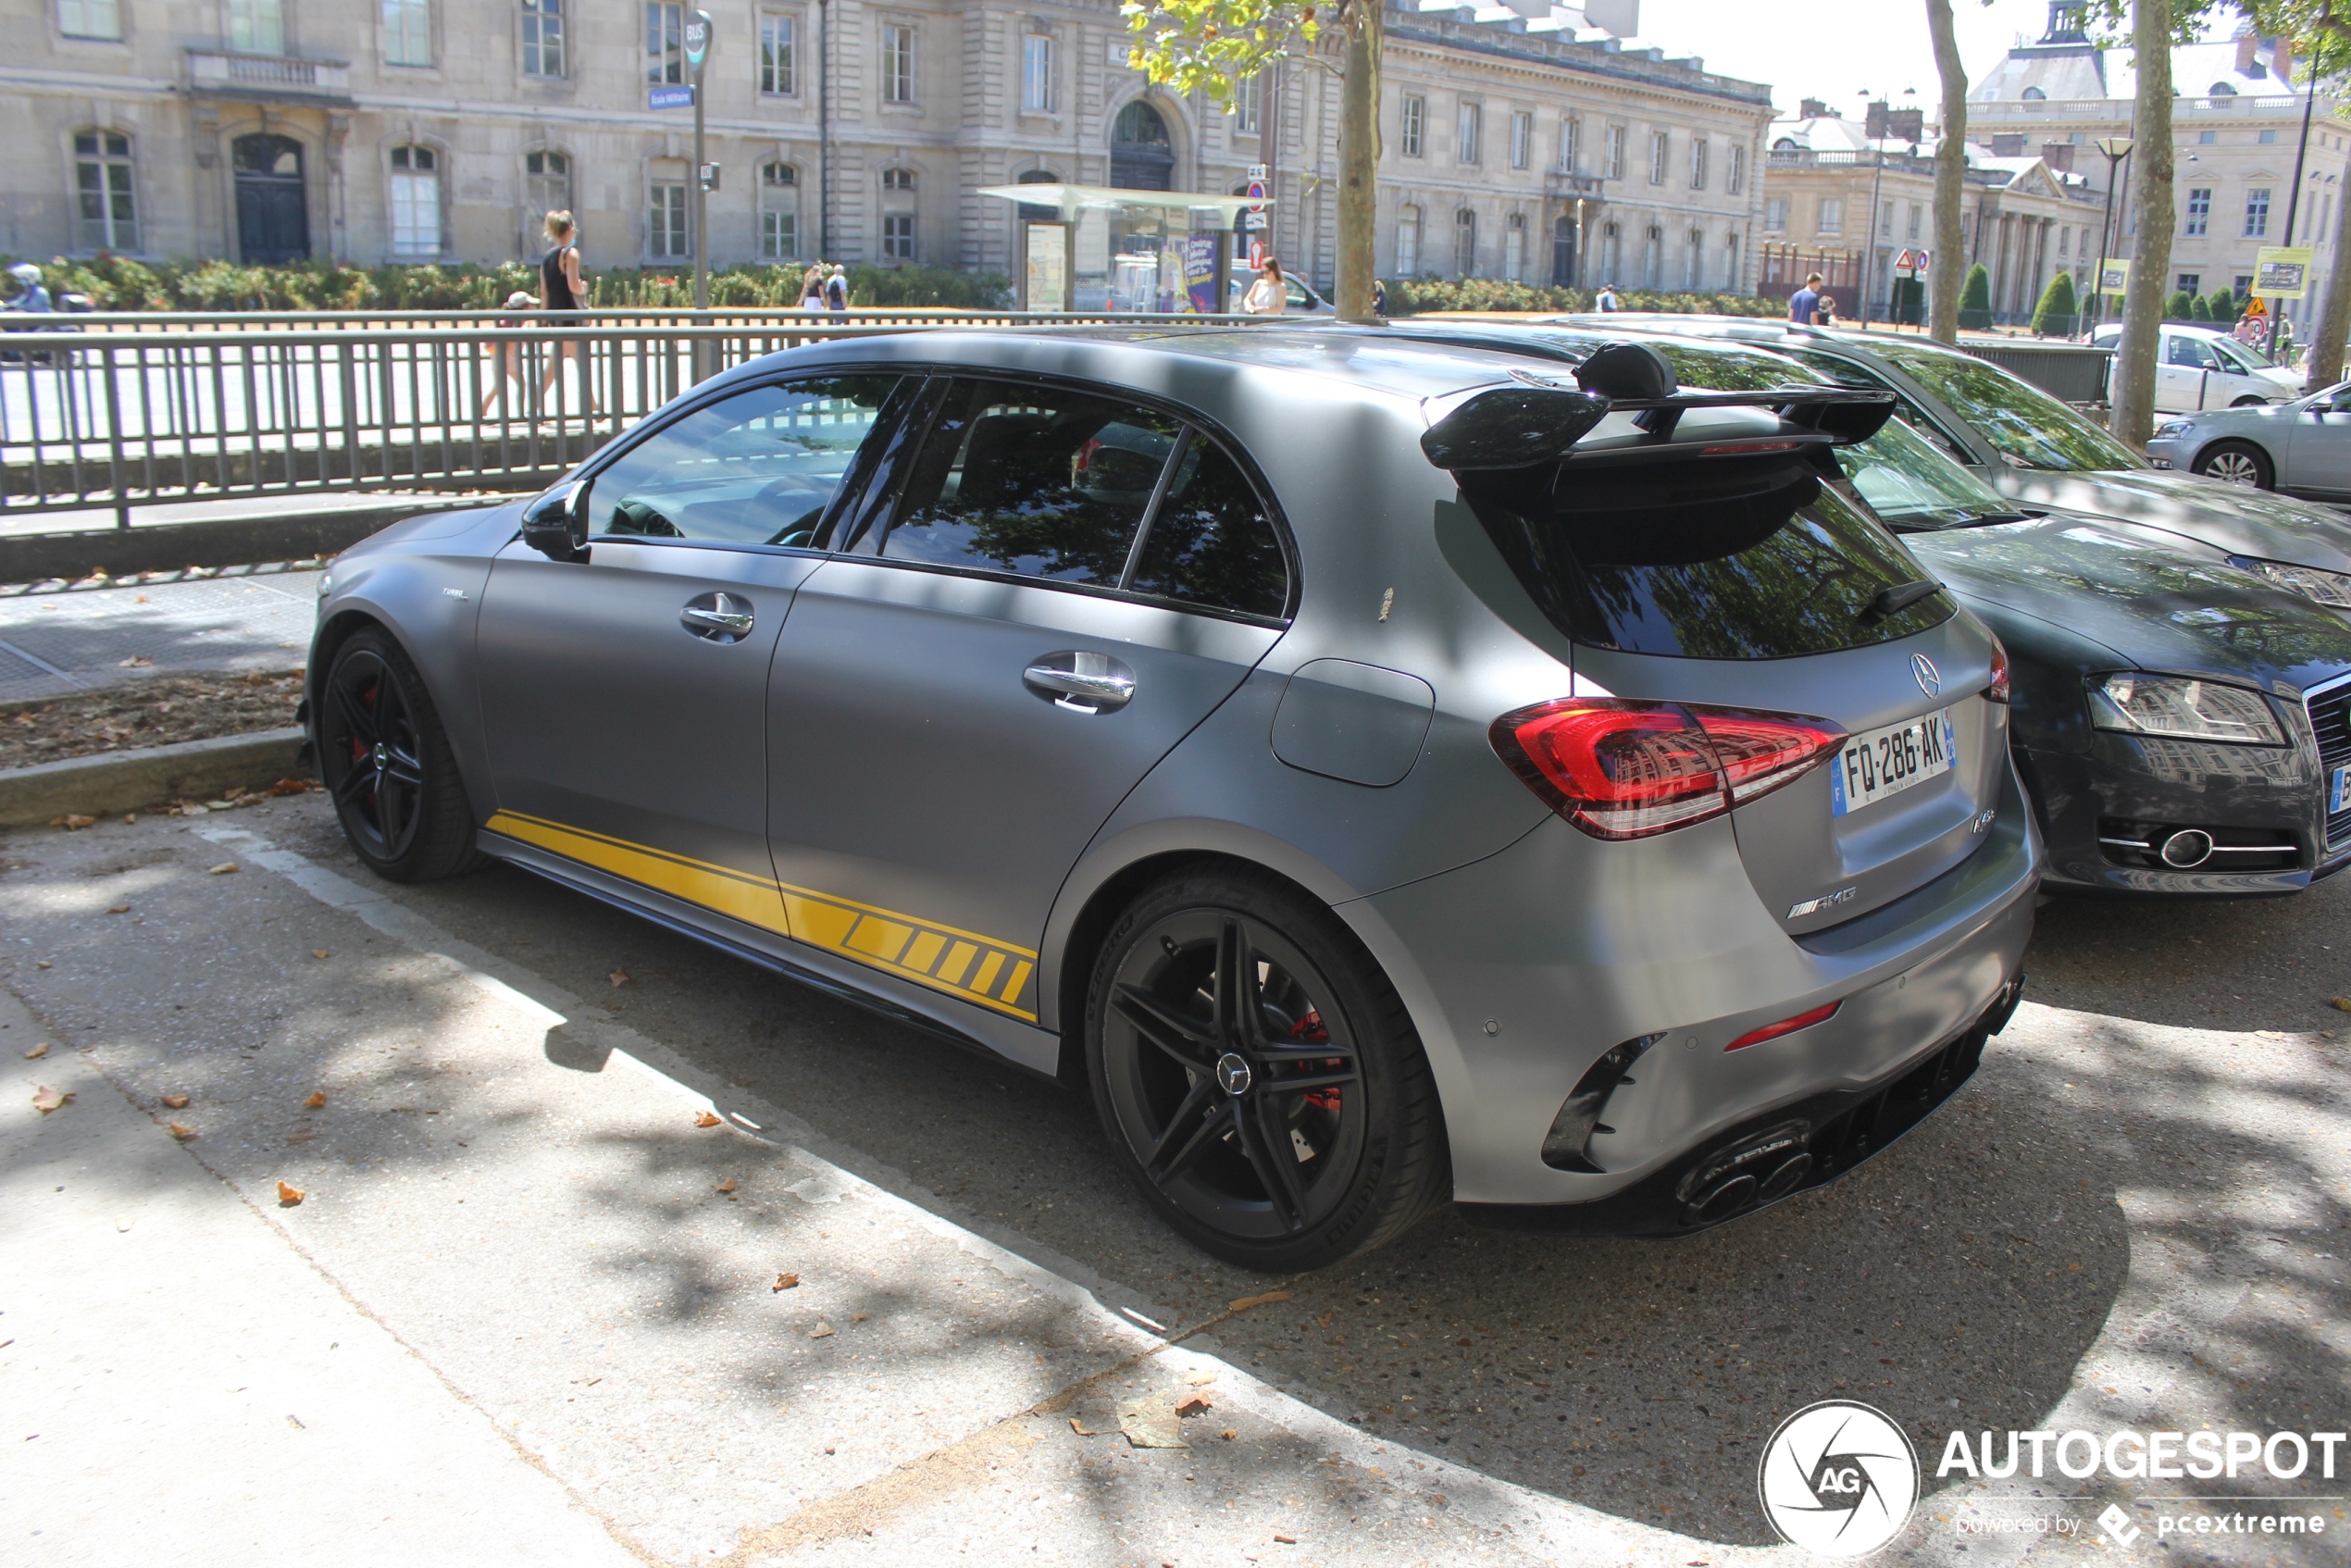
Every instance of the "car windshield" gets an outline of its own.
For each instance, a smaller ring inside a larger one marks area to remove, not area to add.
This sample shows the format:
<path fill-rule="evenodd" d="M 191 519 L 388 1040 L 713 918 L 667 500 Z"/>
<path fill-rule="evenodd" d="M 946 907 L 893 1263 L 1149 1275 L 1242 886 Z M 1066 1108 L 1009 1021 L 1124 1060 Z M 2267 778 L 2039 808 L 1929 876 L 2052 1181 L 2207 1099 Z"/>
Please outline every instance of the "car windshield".
<path fill-rule="evenodd" d="M 1994 365 L 1964 355 L 1888 343 L 1872 343 L 1871 348 L 1938 397 L 2006 457 L 2026 468 L 2063 472 L 2140 469 L 2146 465 L 2125 445 L 2061 402 Z"/>
<path fill-rule="evenodd" d="M 2257 374 L 2267 367 L 2234 342 L 2222 337 L 2205 340 L 2219 355 L 2226 366 L 2241 374 Z"/>
<path fill-rule="evenodd" d="M 1839 457 L 1854 488 L 1885 523 L 1899 532 L 1934 530 L 2015 518 L 2018 515 L 2013 504 L 1899 421 L 1891 420 L 1869 440 L 1840 451 Z"/>

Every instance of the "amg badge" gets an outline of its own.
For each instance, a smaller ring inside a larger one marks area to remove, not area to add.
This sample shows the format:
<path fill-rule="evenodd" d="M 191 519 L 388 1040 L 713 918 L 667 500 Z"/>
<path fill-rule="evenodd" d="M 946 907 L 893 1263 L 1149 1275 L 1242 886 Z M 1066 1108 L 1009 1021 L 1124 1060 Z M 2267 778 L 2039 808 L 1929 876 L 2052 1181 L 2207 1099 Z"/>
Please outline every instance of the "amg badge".
<path fill-rule="evenodd" d="M 1849 902 L 1857 896 L 1858 889 L 1853 886 L 1828 895 L 1794 903 L 1789 910 L 1786 918 L 1793 919 L 1811 915 Z"/>

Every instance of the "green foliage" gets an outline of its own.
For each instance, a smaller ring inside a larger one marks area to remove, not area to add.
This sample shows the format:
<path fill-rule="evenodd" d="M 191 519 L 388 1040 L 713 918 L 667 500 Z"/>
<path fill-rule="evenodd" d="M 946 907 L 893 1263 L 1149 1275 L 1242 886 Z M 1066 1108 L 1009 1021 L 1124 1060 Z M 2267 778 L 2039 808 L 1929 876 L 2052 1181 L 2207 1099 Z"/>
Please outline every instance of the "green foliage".
<path fill-rule="evenodd" d="M 2165 320 L 2174 322 L 2186 322 L 2194 319 L 2195 296 L 2190 291 L 2181 290 L 2175 292 L 2167 299 L 2165 306 Z"/>
<path fill-rule="evenodd" d="M 1235 83 L 1257 73 L 1275 61 L 1311 52 L 1323 26 L 1318 6 L 1275 0 L 1126 0 L 1119 8 L 1132 35 L 1128 64 L 1145 72 L 1151 81 L 1182 94 L 1202 93 L 1220 107 L 1232 102 Z M 1333 21 L 1348 4 L 1362 4 L 1364 0 L 1329 0 Z"/>
<path fill-rule="evenodd" d="M 1391 317 L 1449 311 L 1562 313 L 1592 310 L 1594 291 L 1536 286 L 1484 279 L 1457 280 L 1395 280 L 1387 285 L 1387 314 Z M 1785 300 L 1766 296 L 1648 292 L 1619 290 L 1620 305 L 1626 311 L 1777 317 L 1785 315 Z"/>
<path fill-rule="evenodd" d="M 2070 337 L 2074 332 L 2078 307 L 2071 272 L 2061 269 L 2053 274 L 2036 305 L 2031 326 L 2035 336 Z"/>
<path fill-rule="evenodd" d="M 1962 284 L 1959 306 L 1959 327 L 1978 330 L 1989 329 L 1993 325 L 1990 300 L 1990 283 L 1988 270 L 1980 261 L 1970 268 Z"/>
<path fill-rule="evenodd" d="M 1927 288 L 1924 281 L 1914 277 L 1897 277 L 1893 281 L 1890 306 L 1895 324 L 1916 326 L 1924 322 L 1927 307 Z"/>
<path fill-rule="evenodd" d="M 2240 313 L 2241 307 L 2231 289 L 2223 288 L 2211 292 L 2207 301 L 2210 319 L 2214 324 L 2233 325 Z"/>
<path fill-rule="evenodd" d="M 2213 319 L 2209 304 L 2203 295 L 2191 295 L 2190 312 L 2188 319 L 2194 322 L 2208 323 Z"/>

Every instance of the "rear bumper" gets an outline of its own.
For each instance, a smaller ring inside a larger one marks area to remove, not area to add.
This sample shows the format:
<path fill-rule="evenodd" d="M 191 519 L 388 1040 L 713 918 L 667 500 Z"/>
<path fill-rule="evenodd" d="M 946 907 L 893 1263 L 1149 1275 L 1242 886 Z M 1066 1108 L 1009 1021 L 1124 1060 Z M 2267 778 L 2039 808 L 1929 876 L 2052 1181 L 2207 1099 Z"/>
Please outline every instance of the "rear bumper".
<path fill-rule="evenodd" d="M 2322 780 L 2315 759 L 2297 748 L 2271 750 L 2156 740 L 2100 733 L 2090 754 L 2020 749 L 2018 758 L 2048 845 L 2045 880 L 2052 890 L 2183 897 L 2244 897 L 2294 893 L 2351 863 L 2351 845 L 2329 852 L 2323 837 Z M 2132 849 L 2132 842 L 2159 845 L 2165 836 L 2181 828 L 2210 832 L 2220 846 L 2204 864 L 2188 868 L 2167 867 L 2157 854 Z"/>

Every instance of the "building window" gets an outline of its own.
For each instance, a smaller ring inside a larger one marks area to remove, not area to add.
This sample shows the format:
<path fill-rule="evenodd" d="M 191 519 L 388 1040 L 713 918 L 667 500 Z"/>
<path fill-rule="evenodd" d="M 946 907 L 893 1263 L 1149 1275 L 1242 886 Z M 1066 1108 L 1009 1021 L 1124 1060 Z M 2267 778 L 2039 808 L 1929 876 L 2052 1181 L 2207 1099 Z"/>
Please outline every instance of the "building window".
<path fill-rule="evenodd" d="M 790 14 L 765 10 L 758 16 L 758 91 L 765 96 L 791 96 L 797 94 L 796 62 L 796 18 Z"/>
<path fill-rule="evenodd" d="M 2061 261 L 2071 255 L 2071 243 L 2072 232 L 2071 228 L 2060 228 L 2058 232 L 2058 242 L 2057 254 Z M 1914 227 L 1913 238 L 1916 232 Z"/>
<path fill-rule="evenodd" d="M 797 208 L 799 177 L 795 165 L 773 160 L 761 166 L 760 255 L 765 261 L 794 260 L 798 255 Z"/>
<path fill-rule="evenodd" d="M 1261 133 L 1263 106 L 1263 78 L 1257 74 L 1238 80 L 1235 83 L 1232 108 L 1234 118 L 1234 130 L 1238 134 L 1255 135 Z"/>
<path fill-rule="evenodd" d="M 524 160 L 527 206 L 525 235 L 536 236 L 541 232 L 541 221 L 549 212 L 571 210 L 571 164 L 566 153 L 541 150 L 526 153 Z"/>
<path fill-rule="evenodd" d="M 687 257 L 690 254 L 687 182 L 685 166 L 666 161 L 653 173 L 649 180 L 649 217 L 647 252 L 652 257 L 665 259 Z"/>
<path fill-rule="evenodd" d="M 1505 279 L 1512 283 L 1522 281 L 1524 274 L 1525 234 L 1525 220 L 1523 215 L 1513 213 L 1510 216 L 1506 223 L 1503 270 Z"/>
<path fill-rule="evenodd" d="M 1612 126 L 1608 127 L 1605 137 L 1605 150 L 1602 176 L 1606 180 L 1620 180 L 1624 177 L 1627 132 L 1623 126 Z"/>
<path fill-rule="evenodd" d="M 1053 110 L 1053 41 L 1049 34 L 1026 34 L 1023 39 L 1022 107 L 1026 113 L 1049 114 Z"/>
<path fill-rule="evenodd" d="M 2254 280 L 2253 275 L 2241 274 L 2233 276 L 2232 292 L 2240 298 L 2249 296 Z"/>
<path fill-rule="evenodd" d="M 1412 278 L 1420 272 L 1420 252 L 1423 218 L 1422 208 L 1413 205 L 1405 205 L 1399 210 L 1396 232 L 1394 266 L 1396 275 L 1400 278 Z"/>
<path fill-rule="evenodd" d="M 379 0 L 383 55 L 386 64 L 427 68 L 432 64 L 429 0 Z"/>
<path fill-rule="evenodd" d="M 885 259 L 909 261 L 914 258 L 914 215 L 911 213 L 894 213 L 883 215 L 882 253 Z"/>
<path fill-rule="evenodd" d="M 1562 118 L 1560 127 L 1558 151 L 1558 168 L 1561 172 L 1573 173 L 1577 171 L 1580 154 L 1580 120 L 1573 116 Z"/>
<path fill-rule="evenodd" d="M 2243 237 L 2267 237 L 2271 193 L 2270 188 L 2255 188 L 2247 192 L 2243 231 Z"/>
<path fill-rule="evenodd" d="M 2258 135 L 2258 141 L 2259 144 L 2274 144 L 2277 140 L 2277 131 L 2273 129 L 2260 131 Z"/>
<path fill-rule="evenodd" d="M 526 75 L 557 79 L 566 75 L 563 0 L 522 0 L 522 68 Z"/>
<path fill-rule="evenodd" d="M 1844 204 L 1841 198 L 1824 197 L 1820 201 L 1818 231 L 1824 235 L 1841 234 Z"/>
<path fill-rule="evenodd" d="M 1737 292 L 1741 282 L 1739 264 L 1740 238 L 1735 231 L 1725 238 L 1723 292 Z"/>
<path fill-rule="evenodd" d="M 1654 292 L 1661 286 L 1662 277 L 1663 230 L 1656 224 L 1646 228 L 1642 255 L 1642 288 Z"/>
<path fill-rule="evenodd" d="M 1648 177 L 1647 181 L 1652 185 L 1663 185 L 1666 181 L 1670 155 L 1670 134 L 1663 131 L 1653 131 L 1649 138 Z"/>
<path fill-rule="evenodd" d="M 1889 200 L 1882 203 L 1878 232 L 1881 239 L 1890 239 L 1894 236 L 1895 223 L 1895 204 Z"/>
<path fill-rule="evenodd" d="M 81 249 L 94 251 L 135 252 L 139 250 L 131 142 L 127 135 L 107 131 L 84 131 L 75 137 L 77 191 L 80 211 Z"/>
<path fill-rule="evenodd" d="M 1425 98 L 1415 94 L 1408 94 L 1402 98 L 1400 115 L 1400 149 L 1403 156 L 1417 157 L 1423 156 L 1425 116 Z"/>
<path fill-rule="evenodd" d="M 1745 146 L 1734 143 L 1727 152 L 1725 193 L 1734 196 L 1743 192 L 1746 156 Z"/>
<path fill-rule="evenodd" d="M 915 178 L 913 170 L 902 168 L 885 169 L 882 174 L 882 189 L 887 192 L 912 193 L 915 187 Z"/>
<path fill-rule="evenodd" d="M 284 53 L 283 0 L 228 0 L 229 42 L 231 51 L 255 54 L 277 55 Z"/>
<path fill-rule="evenodd" d="M 2217 131 L 2212 130 L 2204 130 L 2199 131 L 2197 139 L 2199 145 L 2210 145 L 2217 143 Z"/>
<path fill-rule="evenodd" d="M 1763 228 L 1768 232 L 1785 231 L 1787 226 L 1788 207 L 1788 199 L 1785 197 L 1767 197 L 1765 205 Z"/>
<path fill-rule="evenodd" d="M 118 41 L 122 37 L 118 0 L 58 0 L 57 16 L 59 31 L 68 37 L 100 40 Z"/>
<path fill-rule="evenodd" d="M 1687 234 L 1683 290 L 1695 292 L 1702 286 L 1704 237 L 1702 231 L 1693 229 Z"/>
<path fill-rule="evenodd" d="M 881 31 L 881 79 L 883 102 L 892 104 L 911 104 L 914 102 L 914 28 L 910 24 L 884 23 Z"/>
<path fill-rule="evenodd" d="M 1511 114 L 1510 127 L 1510 165 L 1514 169 L 1524 169 L 1530 168 L 1534 116 L 1528 111 L 1515 111 Z"/>
<path fill-rule="evenodd" d="M 2184 232 L 2188 237 L 2202 236 L 2208 234 L 2212 194 L 2212 188 L 2198 187 L 2189 189 Z"/>
<path fill-rule="evenodd" d="M 1909 205 L 1907 235 L 1908 239 L 1914 242 L 1921 239 L 1923 209 L 1920 204 L 1913 203 Z M 2061 244 L 2060 255 L 2064 254 Z"/>
<path fill-rule="evenodd" d="M 435 258 L 442 253 L 441 207 L 437 153 L 428 146 L 408 145 L 392 148 L 390 187 L 392 255 L 403 258 Z"/>
<path fill-rule="evenodd" d="M 1459 105 L 1457 122 L 1457 161 L 1464 165 L 1474 165 L 1480 162 L 1482 126 L 1482 105 L 1473 102 L 1464 102 Z"/>
<path fill-rule="evenodd" d="M 644 6 L 646 81 L 654 85 L 683 83 L 683 6 L 671 0 L 647 0 Z"/>
<path fill-rule="evenodd" d="M 2179 273 L 2175 279 L 2175 292 L 2183 292 L 2193 294 L 2201 292 L 2200 284 L 2200 273 Z"/>
<path fill-rule="evenodd" d="M 1694 138 L 1691 143 L 1689 162 L 1690 190 L 1702 191 L 1707 188 L 1709 155 L 1709 143 L 1704 138 Z"/>
<path fill-rule="evenodd" d="M 1465 279 L 1474 275 L 1476 254 L 1476 219 L 1474 210 L 1463 208 L 1457 211 L 1454 264 L 1457 276 Z"/>

